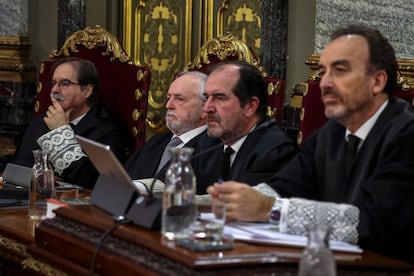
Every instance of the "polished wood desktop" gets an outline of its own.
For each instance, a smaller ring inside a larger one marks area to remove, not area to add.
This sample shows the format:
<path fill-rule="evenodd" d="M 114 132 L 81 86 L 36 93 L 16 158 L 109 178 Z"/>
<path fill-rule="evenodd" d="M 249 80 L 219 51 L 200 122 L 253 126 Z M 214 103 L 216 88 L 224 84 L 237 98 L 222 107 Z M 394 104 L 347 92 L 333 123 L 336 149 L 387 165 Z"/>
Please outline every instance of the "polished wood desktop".
<path fill-rule="evenodd" d="M 133 225 L 121 225 L 114 229 L 101 246 L 96 262 L 94 272 L 104 275 L 157 275 L 161 274 L 178 275 L 258 274 L 263 275 L 272 274 L 297 275 L 298 262 L 302 249 L 285 247 L 267 246 L 235 242 L 233 250 L 218 252 L 194 252 L 161 239 L 160 231 L 149 231 Z M 27 217 L 27 209 L 18 209 L 0 210 L 0 256 L 3 260 L 3 270 L 14 272 L 35 272 L 45 275 L 89 275 L 92 258 L 101 237 L 113 224 L 111 216 L 97 207 L 90 205 L 70 206 L 56 210 L 57 217 L 45 220 L 38 224 L 31 222 Z M 335 253 L 338 275 L 413 275 L 414 266 L 364 250 L 363 254 Z"/>

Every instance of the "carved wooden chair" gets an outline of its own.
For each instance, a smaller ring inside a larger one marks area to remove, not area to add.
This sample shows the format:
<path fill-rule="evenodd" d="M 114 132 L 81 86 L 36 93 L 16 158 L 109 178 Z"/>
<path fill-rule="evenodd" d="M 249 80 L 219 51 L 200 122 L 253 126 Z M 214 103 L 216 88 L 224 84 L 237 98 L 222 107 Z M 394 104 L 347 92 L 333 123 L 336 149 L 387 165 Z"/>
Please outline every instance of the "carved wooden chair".
<path fill-rule="evenodd" d="M 284 109 L 284 120 L 286 123 L 285 127 L 289 133 L 291 131 L 292 138 L 296 138 L 296 140 L 299 145 L 315 130 L 321 127 L 327 120 L 326 116 L 324 114 L 324 107 L 321 98 L 321 92 L 319 86 L 319 81 L 315 80 L 311 80 L 302 82 L 294 86 L 289 105 Z"/>
<path fill-rule="evenodd" d="M 94 28 L 87 27 L 83 30 L 78 31 L 68 37 L 61 49 L 52 51 L 50 55 L 50 59 L 41 63 L 39 71 L 39 76 L 35 106 L 35 116 L 42 112 L 46 111 L 51 102 L 49 96 L 51 88 L 49 84 L 51 77 L 51 68 L 54 62 L 58 59 L 67 56 L 74 56 L 92 61 L 95 65 L 99 73 L 101 85 L 98 98 L 99 104 L 106 108 L 113 118 L 128 129 L 131 135 L 130 140 L 130 150 L 140 147 L 145 141 L 145 124 L 147 109 L 147 98 L 151 76 L 150 67 L 132 64 L 130 57 L 125 52 L 117 39 L 100 26 Z"/>
<path fill-rule="evenodd" d="M 220 62 L 234 60 L 244 61 L 257 67 L 262 73 L 268 84 L 268 104 L 267 115 L 275 118 L 280 125 L 282 121 L 282 111 L 284 103 L 284 95 L 285 81 L 273 77 L 269 77 L 260 64 L 251 48 L 244 42 L 240 40 L 235 36 L 231 34 L 228 34 L 212 39 L 206 42 L 201 48 L 194 60 L 186 66 L 183 71 L 188 71 L 195 70 L 204 72 L 208 72 L 209 68 Z"/>

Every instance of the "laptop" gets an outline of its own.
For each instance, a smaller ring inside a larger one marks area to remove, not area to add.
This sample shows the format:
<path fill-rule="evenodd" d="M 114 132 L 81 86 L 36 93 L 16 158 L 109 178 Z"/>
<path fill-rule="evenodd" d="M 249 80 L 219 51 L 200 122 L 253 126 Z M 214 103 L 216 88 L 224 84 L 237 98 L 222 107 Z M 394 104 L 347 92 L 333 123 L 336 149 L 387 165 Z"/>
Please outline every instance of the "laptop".
<path fill-rule="evenodd" d="M 17 187 L 19 188 L 23 188 L 28 189 L 31 183 L 32 169 L 31 167 L 22 166 L 17 164 L 9 163 L 6 166 L 2 176 L 3 176 L 3 180 L 7 183 Z"/>
<path fill-rule="evenodd" d="M 109 146 L 81 136 L 77 135 L 75 137 L 88 157 L 100 174 L 92 192 L 90 199 L 91 203 L 110 213 L 115 216 L 124 216 L 132 202 L 137 195 L 137 190 L 131 178 L 110 148 Z"/>
<path fill-rule="evenodd" d="M 0 191 L 0 207 L 19 206 L 25 206 L 28 204 L 29 190 L 32 174 L 32 168 L 10 163 L 9 162 L 6 166 L 2 176 L 3 180 L 3 187 Z"/>
<path fill-rule="evenodd" d="M 162 200 L 151 196 L 150 197 L 136 186 L 108 145 L 105 145 L 78 135 L 75 136 L 77 140 L 92 162 L 100 174 L 91 195 L 91 203 L 112 214 L 115 220 L 126 218 L 135 224 L 148 229 L 159 230 L 161 223 Z"/>

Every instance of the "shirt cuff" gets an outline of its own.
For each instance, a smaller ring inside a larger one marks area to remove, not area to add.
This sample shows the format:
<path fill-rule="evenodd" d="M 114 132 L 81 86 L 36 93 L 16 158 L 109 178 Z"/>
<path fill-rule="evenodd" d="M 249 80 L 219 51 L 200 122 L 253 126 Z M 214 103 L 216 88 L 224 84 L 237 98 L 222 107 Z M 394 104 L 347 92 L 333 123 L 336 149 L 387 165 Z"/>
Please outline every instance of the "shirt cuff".
<path fill-rule="evenodd" d="M 278 225 L 280 233 L 281 232 L 286 233 L 287 231 L 287 221 L 290 200 L 286 198 L 281 198 L 280 196 L 275 190 L 265 183 L 260 183 L 252 188 L 258 191 L 267 196 L 275 198 L 275 200 L 281 201 L 282 203 L 280 211 L 280 219 Z"/>
<path fill-rule="evenodd" d="M 64 169 L 68 168 L 72 162 L 76 161 L 85 156 L 86 156 L 83 152 L 75 137 L 73 129 L 69 125 L 65 125 L 58 128 L 54 129 L 50 131 L 38 138 L 37 142 L 41 148 L 49 153 L 49 159 L 54 167 L 55 172 L 61 175 Z"/>

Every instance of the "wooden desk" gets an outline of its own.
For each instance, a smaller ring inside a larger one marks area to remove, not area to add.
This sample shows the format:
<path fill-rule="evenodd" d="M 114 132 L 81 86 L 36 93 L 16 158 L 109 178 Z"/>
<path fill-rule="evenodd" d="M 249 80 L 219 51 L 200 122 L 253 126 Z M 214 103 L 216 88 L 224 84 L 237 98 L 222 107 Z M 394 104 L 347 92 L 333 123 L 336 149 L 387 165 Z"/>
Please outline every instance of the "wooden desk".
<path fill-rule="evenodd" d="M 198 253 L 187 250 L 161 239 L 159 231 L 148 231 L 132 225 L 124 225 L 116 228 L 103 244 L 97 259 L 95 271 L 103 275 L 157 275 L 161 274 L 176 275 L 184 275 L 255 274 L 266 275 L 271 274 L 296 275 L 298 262 L 302 249 L 257 245 L 235 242 L 234 249 L 230 251 Z M 89 275 L 90 264 L 98 242 L 104 231 L 111 227 L 112 221 L 110 216 L 94 206 L 72 206 L 65 208 L 58 209 L 56 218 L 44 221 L 37 227 L 29 223 L 27 217 L 27 210 L 16 210 L 0 211 L 0 251 L 2 257 L 22 266 L 28 270 L 35 270 L 42 274 L 48 274 Z M 336 254 L 338 275 L 411 275 L 414 269 L 412 265 L 375 254 L 371 252 L 365 252 L 361 255 L 347 254 Z M 14 250 L 3 243 L 4 238 L 8 243 L 12 242 L 18 250 Z M 32 234 L 35 229 L 35 238 Z"/>
<path fill-rule="evenodd" d="M 2 262 L 0 268 L 0 275 L 28 275 L 28 273 L 35 272 L 46 275 L 51 273 L 55 275 L 64 275 L 64 273 L 55 269 L 46 263 L 42 263 L 33 258 L 32 255 L 27 252 L 27 247 L 35 243 L 34 234 L 39 222 L 35 222 L 28 219 L 28 212 L 27 208 L 18 208 L 14 209 L 0 209 L 0 257 Z"/>

